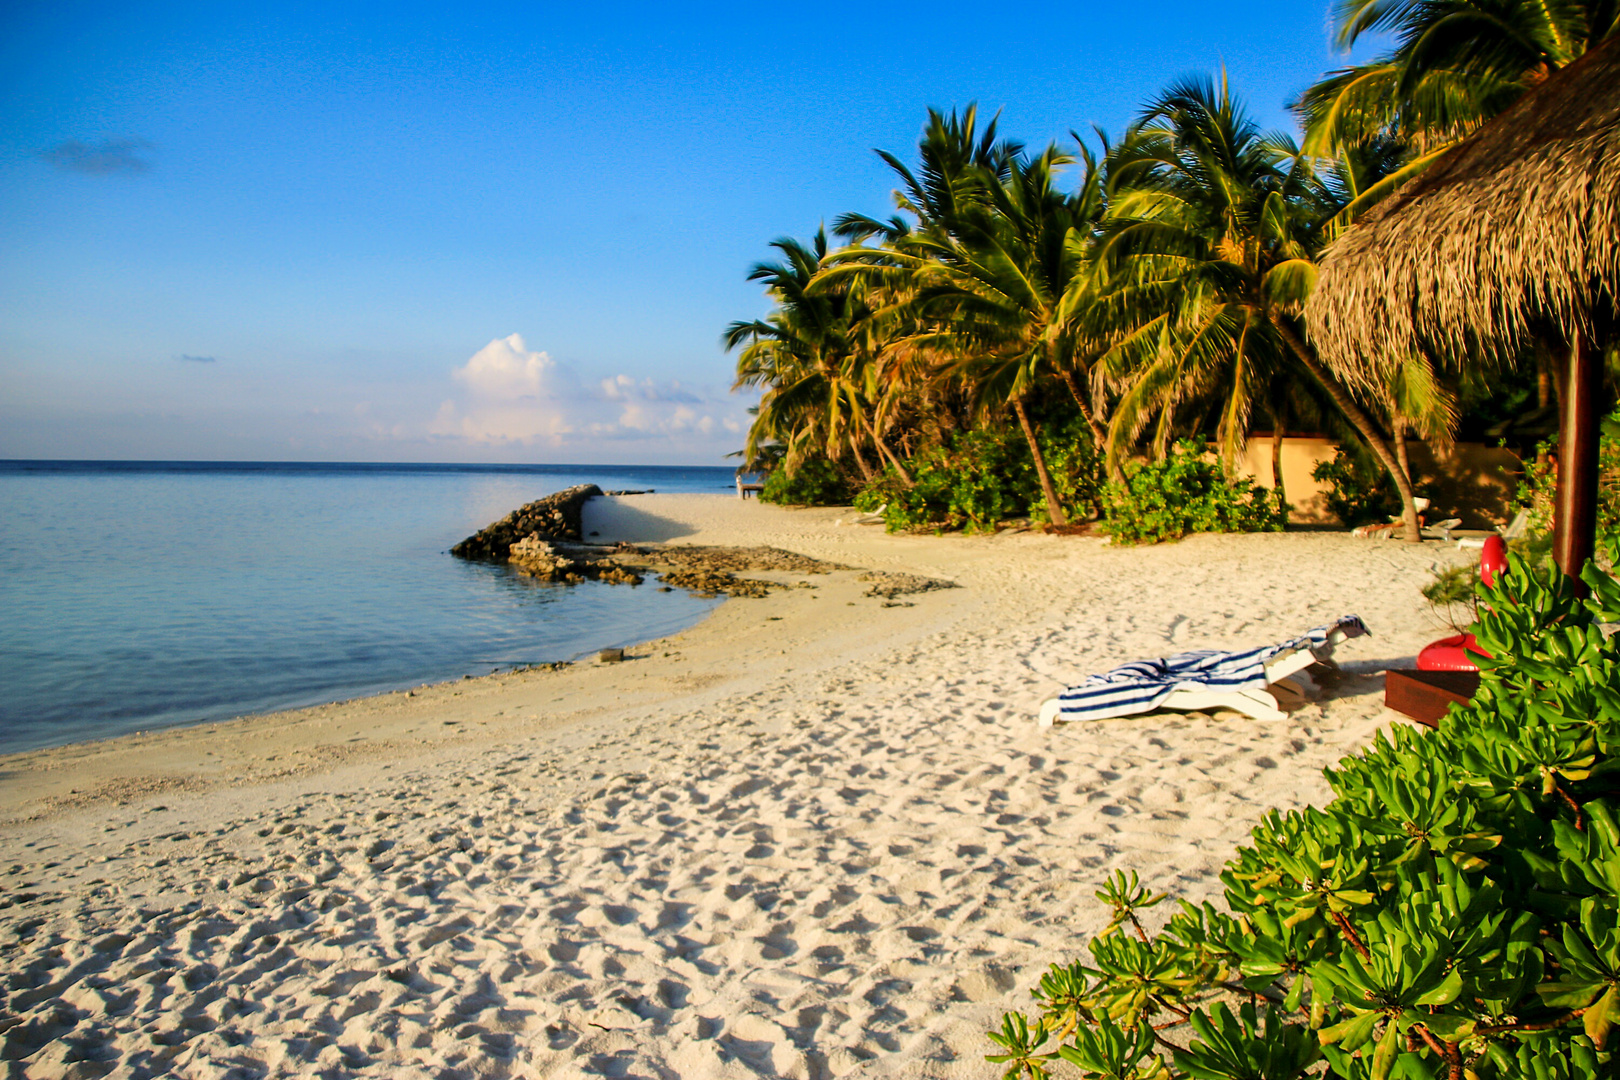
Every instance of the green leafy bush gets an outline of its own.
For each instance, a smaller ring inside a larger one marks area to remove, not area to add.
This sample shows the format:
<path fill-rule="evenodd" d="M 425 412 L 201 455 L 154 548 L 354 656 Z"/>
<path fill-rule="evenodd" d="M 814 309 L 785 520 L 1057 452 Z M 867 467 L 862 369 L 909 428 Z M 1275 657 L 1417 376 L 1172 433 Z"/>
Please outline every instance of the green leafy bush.
<path fill-rule="evenodd" d="M 1433 572 L 1433 578 L 1420 592 L 1446 623 L 1459 632 L 1477 617 L 1476 592 L 1480 579 L 1480 569 L 1477 563 L 1471 562 L 1467 564 L 1437 567 Z"/>
<path fill-rule="evenodd" d="M 1003 520 L 1018 517 L 1046 518 L 1045 501 L 1026 439 L 1015 425 L 994 425 L 956 433 L 947 443 L 921 454 L 908 464 L 914 481 L 908 487 L 891 468 L 856 496 L 856 507 L 869 512 L 883 511 L 888 532 L 927 528 L 990 532 Z M 1100 484 L 1099 459 L 1085 424 L 1077 420 L 1037 435 L 1059 498 L 1069 511 L 1095 503 Z"/>
<path fill-rule="evenodd" d="M 1346 526 L 1351 527 L 1374 522 L 1382 522 L 1401 512 L 1400 496 L 1386 470 L 1365 452 L 1348 452 L 1340 446 L 1331 461 L 1318 462 L 1311 471 L 1312 478 L 1330 486 L 1323 496 L 1330 511 Z"/>
<path fill-rule="evenodd" d="M 1137 913 L 1163 901 L 1120 872 L 1097 895 L 1115 914 L 1108 928 L 1090 943 L 1091 964 L 1054 965 L 1035 990 L 1036 1015 L 1009 1014 L 992 1037 L 1005 1076 L 1045 1077 L 1065 1063 L 1087 1080 L 1290 1080 L 1307 1075 L 1348 1080 L 1571 1079 L 1620 1076 L 1612 1043 L 1620 1005 L 1620 638 L 1606 639 L 1598 621 L 1620 619 L 1620 585 L 1590 565 L 1584 574 L 1594 598 L 1579 600 L 1567 578 L 1515 555 L 1493 587 L 1479 587 L 1478 641 L 1492 654 L 1471 705 L 1454 706 L 1435 732 L 1400 726 L 1325 774 L 1336 796 L 1325 808 L 1268 813 L 1221 874 L 1227 910 L 1183 902 L 1159 934 L 1146 933 Z M 1170 1041 L 1157 1030 L 1183 1025 L 1191 1037 Z"/>
<path fill-rule="evenodd" d="M 1126 466 L 1125 483 L 1107 483 L 1102 495 L 1107 521 L 1104 528 L 1120 543 L 1156 543 L 1180 538 L 1188 533 L 1281 531 L 1286 523 L 1287 508 L 1278 492 L 1257 486 L 1247 478 L 1229 479 L 1218 463 L 1208 459 L 1197 441 L 1180 441 L 1162 460 Z"/>
<path fill-rule="evenodd" d="M 808 458 L 793 469 L 779 468 L 769 474 L 759 496 L 761 501 L 785 505 L 816 506 L 849 504 L 853 487 L 836 464 L 824 458 Z"/>
<path fill-rule="evenodd" d="M 1599 448 L 1599 474 L 1597 544 L 1600 563 L 1611 568 L 1620 565 L 1620 407 L 1604 420 Z M 1538 446 L 1539 462 L 1533 459 L 1528 463 L 1515 493 L 1515 502 L 1529 512 L 1528 531 L 1532 539 L 1530 549 L 1539 554 L 1547 545 L 1553 522 L 1556 488 L 1556 440 L 1548 440 Z"/>
<path fill-rule="evenodd" d="M 1102 456 L 1083 418 L 1076 416 L 1063 426 L 1055 428 L 1042 428 L 1037 435 L 1058 499 L 1069 516 L 1083 516 L 1089 512 L 1100 516 L 1103 510 L 1104 473 Z M 1048 520 L 1042 496 L 1039 507 L 1032 507 L 1032 515 Z"/>

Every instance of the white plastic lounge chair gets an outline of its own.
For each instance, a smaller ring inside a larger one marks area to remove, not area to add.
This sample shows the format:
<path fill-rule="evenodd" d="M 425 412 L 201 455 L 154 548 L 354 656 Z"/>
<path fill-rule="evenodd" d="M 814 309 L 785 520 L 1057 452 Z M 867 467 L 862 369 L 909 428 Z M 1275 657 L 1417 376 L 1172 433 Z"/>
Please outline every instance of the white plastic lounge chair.
<path fill-rule="evenodd" d="M 887 508 L 886 502 L 876 510 L 869 513 L 857 512 L 855 516 L 849 519 L 840 518 L 835 521 L 835 525 L 868 525 L 883 524 L 887 521 L 884 515 Z"/>
<path fill-rule="evenodd" d="M 1524 535 L 1528 527 L 1528 511 L 1521 509 L 1507 526 L 1499 528 L 1498 532 L 1506 542 L 1518 539 Z M 1487 537 L 1469 537 L 1458 539 L 1457 544 L 1459 549 L 1483 549 Z"/>
<path fill-rule="evenodd" d="M 1201 651 L 1187 652 L 1166 658 L 1127 664 L 1091 678 L 1042 704 L 1039 717 L 1042 728 L 1058 722 L 1122 717 L 1156 710 L 1181 711 L 1231 709 L 1259 720 L 1281 720 L 1287 715 L 1279 706 L 1279 697 L 1308 696 L 1315 689 L 1305 669 L 1314 663 L 1330 663 L 1337 644 L 1369 632 L 1359 618 L 1352 615 L 1286 642 L 1241 652 Z"/>
<path fill-rule="evenodd" d="M 1452 540 L 1452 531 L 1460 527 L 1462 523 L 1462 518 L 1449 518 L 1425 527 L 1421 532 L 1425 539 L 1438 539 L 1447 542 Z"/>

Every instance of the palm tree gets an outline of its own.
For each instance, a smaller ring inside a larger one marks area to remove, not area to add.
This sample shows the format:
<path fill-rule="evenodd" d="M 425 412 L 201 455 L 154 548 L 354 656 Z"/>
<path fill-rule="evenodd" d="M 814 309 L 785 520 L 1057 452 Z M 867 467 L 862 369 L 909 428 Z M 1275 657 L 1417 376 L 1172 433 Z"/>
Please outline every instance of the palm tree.
<path fill-rule="evenodd" d="M 875 237 L 892 244 L 910 235 L 915 228 L 948 230 L 948 224 L 984 199 L 987 187 L 1007 182 L 1014 162 L 1024 150 L 1021 142 L 997 139 L 999 113 L 979 132 L 976 103 L 970 103 L 959 116 L 954 110 L 948 115 L 931 108 L 918 149 L 919 167 L 914 171 L 889 151 L 874 151 L 901 179 L 901 187 L 891 194 L 897 209 L 914 220 L 896 214 L 886 222 L 853 212 L 835 219 L 834 233 L 856 244 Z"/>
<path fill-rule="evenodd" d="M 994 141 L 994 121 L 981 138 L 975 134 L 975 115 L 971 106 L 963 117 L 932 112 L 919 149 L 922 165 L 920 178 L 890 154 L 883 157 L 903 180 L 895 204 L 914 221 L 900 216 L 887 224 L 853 214 L 839 220 L 837 229 L 857 242 L 828 258 L 834 268 L 824 271 L 812 291 L 862 279 L 893 299 L 885 313 L 890 331 L 882 360 L 889 370 L 904 369 L 915 379 L 951 380 L 965 389 L 980 415 L 1010 405 L 1028 444 L 1052 522 L 1067 523 L 1028 408 L 1035 390 L 1044 381 L 1062 377 L 1095 430 L 1100 430 L 1075 377 L 1088 366 L 1065 297 L 1088 270 L 1102 206 L 1099 164 L 1082 146 L 1087 168 L 1077 192 L 1064 193 L 1055 184 L 1060 169 L 1074 160 L 1053 146 L 1031 159 L 1016 144 Z M 861 243 L 875 235 L 884 241 L 878 248 Z"/>
<path fill-rule="evenodd" d="M 727 351 L 740 348 L 736 386 L 766 388 L 750 428 L 744 457 L 750 465 L 758 461 L 768 443 L 784 446 L 786 466 L 791 469 L 808 454 L 816 450 L 837 461 L 847 447 L 862 476 L 870 480 L 875 473 L 861 452 L 862 441 L 869 437 L 886 457 L 896 460 L 867 420 L 870 407 L 865 395 L 863 322 L 869 314 L 858 285 L 853 289 L 811 293 L 808 287 L 828 256 L 828 240 L 822 228 L 809 248 L 788 237 L 771 243 L 785 258 L 785 262 L 756 264 L 748 280 L 763 280 L 777 307 L 762 320 L 732 322 L 721 339 Z"/>
<path fill-rule="evenodd" d="M 1109 455 L 1113 460 L 1151 424 L 1155 443 L 1163 448 L 1175 431 L 1179 410 L 1213 399 L 1218 405 L 1215 433 L 1222 458 L 1230 463 L 1245 444 L 1251 413 L 1280 380 L 1308 379 L 1319 388 L 1383 463 L 1401 495 L 1408 539 L 1420 539 L 1410 478 L 1373 418 L 1320 362 L 1299 328 L 1296 314 L 1315 277 L 1314 254 L 1337 205 L 1310 163 L 1285 136 L 1262 134 L 1223 83 L 1194 78 L 1174 85 L 1156 100 L 1116 151 L 1109 168 L 1111 196 L 1108 257 L 1116 263 L 1115 286 L 1131 295 L 1113 311 L 1125 323 L 1103 364 L 1124 389 L 1110 428 Z"/>
<path fill-rule="evenodd" d="M 1541 0 L 1337 0 L 1333 9 L 1337 44 L 1346 51 L 1371 32 L 1393 36 L 1394 48 L 1374 61 L 1334 71 L 1302 95 L 1297 105 L 1307 124 L 1306 150 L 1320 155 L 1379 136 L 1393 136 L 1416 151 L 1413 161 L 1361 201 L 1365 207 L 1423 167 L 1478 126 L 1504 110 L 1524 92 L 1579 57 L 1620 28 L 1620 5 L 1613 0 L 1576 3 Z"/>

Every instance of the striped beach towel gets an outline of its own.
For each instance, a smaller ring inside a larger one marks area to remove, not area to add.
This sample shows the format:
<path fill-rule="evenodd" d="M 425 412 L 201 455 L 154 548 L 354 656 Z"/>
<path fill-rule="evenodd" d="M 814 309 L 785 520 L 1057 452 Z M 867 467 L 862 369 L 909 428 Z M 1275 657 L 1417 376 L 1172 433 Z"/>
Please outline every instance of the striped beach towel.
<path fill-rule="evenodd" d="M 1335 642 L 1369 633 L 1359 616 L 1350 615 L 1288 641 L 1239 652 L 1205 650 L 1187 651 L 1166 658 L 1129 663 L 1099 675 L 1094 675 L 1059 695 L 1058 720 L 1075 721 L 1126 716 L 1152 711 L 1177 690 L 1222 692 L 1266 687 L 1266 664 L 1282 654 L 1308 648 L 1317 661 L 1330 660 Z"/>

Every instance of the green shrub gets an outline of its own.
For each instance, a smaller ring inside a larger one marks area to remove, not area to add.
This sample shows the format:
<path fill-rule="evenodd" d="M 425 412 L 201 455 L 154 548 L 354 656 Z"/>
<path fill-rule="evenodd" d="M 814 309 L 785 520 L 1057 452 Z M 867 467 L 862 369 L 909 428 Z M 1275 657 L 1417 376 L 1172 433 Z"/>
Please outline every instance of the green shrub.
<path fill-rule="evenodd" d="M 1431 606 L 1453 629 L 1461 631 L 1464 625 L 1477 617 L 1475 595 L 1480 579 L 1480 570 L 1477 562 L 1458 565 L 1437 567 L 1429 584 L 1422 588 L 1421 593 Z"/>
<path fill-rule="evenodd" d="M 1173 540 L 1194 532 L 1242 532 L 1281 531 L 1286 523 L 1287 508 L 1276 491 L 1257 486 L 1247 478 L 1229 479 L 1219 464 L 1208 459 L 1199 443 L 1190 440 L 1176 444 L 1163 460 L 1127 466 L 1125 482 L 1105 484 L 1102 495 L 1107 520 L 1104 529 L 1119 542 L 1130 544 Z"/>
<path fill-rule="evenodd" d="M 1324 497 L 1330 511 L 1347 527 L 1388 520 L 1392 516 L 1399 515 L 1402 509 L 1399 494 L 1384 467 L 1365 452 L 1348 452 L 1340 446 L 1331 461 L 1318 462 L 1311 471 L 1313 479 L 1330 485 Z"/>
<path fill-rule="evenodd" d="M 1047 518 L 1044 498 L 1029 447 L 1020 429 L 1013 425 L 992 425 L 954 434 L 946 443 L 917 456 L 908 465 L 914 481 L 909 487 L 890 469 L 856 495 L 856 506 L 869 513 L 882 509 L 889 532 L 926 528 L 992 532 L 1001 521 L 1017 517 Z M 1058 496 L 1069 512 L 1094 504 L 1099 488 L 1099 459 L 1085 424 L 1079 420 L 1037 434 Z"/>
<path fill-rule="evenodd" d="M 769 474 L 759 496 L 761 501 L 785 505 L 818 506 L 849 504 L 853 488 L 836 464 L 824 458 L 809 458 L 793 469 L 779 468 Z"/>
<path fill-rule="evenodd" d="M 1183 903 L 1158 935 L 1145 933 L 1137 913 L 1162 901 L 1120 872 L 1097 895 L 1115 914 L 1108 928 L 1090 943 L 1091 964 L 1054 965 L 1035 990 L 1036 1015 L 1009 1014 L 991 1036 L 1006 1076 L 1044 1077 L 1064 1061 L 1089 1080 L 1292 1080 L 1305 1075 L 1363 1080 L 1439 1080 L 1443 1078 L 1569 1080 L 1620 1075 L 1612 1045 L 1620 1009 L 1620 638 L 1606 639 L 1597 621 L 1620 619 L 1620 584 L 1588 565 L 1593 600 L 1578 600 L 1567 578 L 1514 555 L 1494 587 L 1479 587 L 1478 640 L 1491 654 L 1472 704 L 1453 707 L 1435 732 L 1399 726 L 1325 774 L 1336 797 L 1323 809 L 1268 813 L 1221 874 L 1227 910 Z M 1155 1029 L 1186 1024 L 1190 1038 L 1163 1041 Z M 1242 1000 L 1236 1013 L 1215 997 Z"/>
<path fill-rule="evenodd" d="M 1042 428 L 1037 435 L 1058 498 L 1069 517 L 1085 516 L 1089 512 L 1099 516 L 1103 511 L 1102 497 L 1104 486 L 1103 458 L 1092 437 L 1089 427 L 1081 417 L 1076 416 L 1063 426 L 1053 429 Z M 1050 520 L 1041 497 L 1039 506 L 1032 509 L 1035 516 Z"/>
<path fill-rule="evenodd" d="M 1620 565 L 1620 407 L 1604 421 L 1599 448 L 1599 472 L 1597 545 L 1600 564 L 1610 568 Z M 1530 550 L 1537 554 L 1549 548 L 1549 538 L 1553 523 L 1556 489 L 1556 440 L 1548 440 L 1538 446 L 1539 464 L 1535 459 L 1529 462 L 1515 492 L 1514 502 L 1529 513 L 1528 532 L 1531 537 Z"/>

